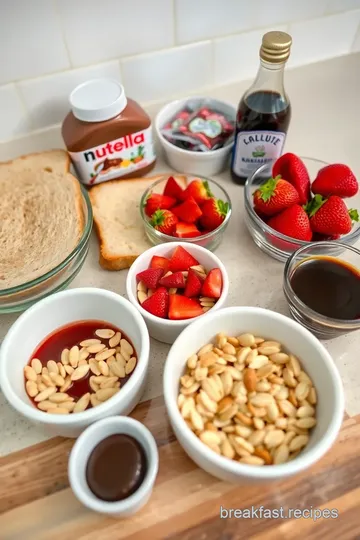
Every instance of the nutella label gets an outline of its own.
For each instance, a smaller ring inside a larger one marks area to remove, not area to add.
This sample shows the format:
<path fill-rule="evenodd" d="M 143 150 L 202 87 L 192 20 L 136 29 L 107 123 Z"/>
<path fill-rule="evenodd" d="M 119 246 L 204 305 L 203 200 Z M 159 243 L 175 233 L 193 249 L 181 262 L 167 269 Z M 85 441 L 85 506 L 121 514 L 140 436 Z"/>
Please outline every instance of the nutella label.
<path fill-rule="evenodd" d="M 81 182 L 87 185 L 94 185 L 104 181 L 115 179 L 141 169 L 154 162 L 156 157 L 155 155 L 151 127 L 146 129 L 123 137 L 99 146 L 91 148 L 81 152 L 69 152 L 74 166 Z"/>

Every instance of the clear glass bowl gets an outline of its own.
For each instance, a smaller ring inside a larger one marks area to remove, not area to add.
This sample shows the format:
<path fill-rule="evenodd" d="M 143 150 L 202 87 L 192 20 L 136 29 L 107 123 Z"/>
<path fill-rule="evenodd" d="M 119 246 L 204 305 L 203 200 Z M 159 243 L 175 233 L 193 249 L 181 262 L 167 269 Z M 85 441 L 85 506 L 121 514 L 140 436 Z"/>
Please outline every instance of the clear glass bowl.
<path fill-rule="evenodd" d="M 267 165 L 263 165 L 254 172 L 247 180 L 245 186 L 244 200 L 245 206 L 245 223 L 256 245 L 263 251 L 275 259 L 285 262 L 291 254 L 299 248 L 310 244 L 310 242 L 294 239 L 276 231 L 267 225 L 254 211 L 253 198 L 254 191 L 267 179 L 271 176 L 271 168 Z M 310 176 L 311 181 L 314 180 L 319 170 L 329 163 L 313 158 L 302 157 Z M 350 233 L 341 237 L 341 243 L 337 245 L 339 250 L 341 244 L 353 245 L 360 238 L 360 223 L 355 223 Z M 349 199 L 345 199 L 345 202 L 349 208 L 354 208 L 358 209 L 360 214 L 360 191 L 355 196 Z"/>
<path fill-rule="evenodd" d="M 83 265 L 88 252 L 90 236 L 93 222 L 93 213 L 88 193 L 84 187 L 80 185 L 82 194 L 82 207 L 85 225 L 83 233 L 77 246 L 66 258 L 63 262 L 50 271 L 39 277 L 26 283 L 8 289 L 0 290 L 0 314 L 23 311 L 39 300 L 51 294 L 66 288 L 78 274 Z"/>
<path fill-rule="evenodd" d="M 219 246 L 229 222 L 231 215 L 231 202 L 229 196 L 223 187 L 213 180 L 201 176 L 193 175 L 187 175 L 187 185 L 194 179 L 199 179 L 203 181 L 207 181 L 211 191 L 215 197 L 228 203 L 229 207 L 228 213 L 220 226 L 216 229 L 204 235 L 192 238 L 179 238 L 167 235 L 157 230 L 150 224 L 150 220 L 144 210 L 147 198 L 152 192 L 157 193 L 163 193 L 167 181 L 170 175 L 165 173 L 161 178 L 152 184 L 144 193 L 140 202 L 140 211 L 146 234 L 151 243 L 155 245 L 162 243 L 178 241 L 192 243 L 206 248 L 212 252 Z"/>
<path fill-rule="evenodd" d="M 323 241 L 309 244 L 300 248 L 289 257 L 285 265 L 284 274 L 283 290 L 289 306 L 290 313 L 295 320 L 304 326 L 320 339 L 326 340 L 334 338 L 346 333 L 360 329 L 360 319 L 354 319 L 350 320 L 330 318 L 319 313 L 310 308 L 300 300 L 294 291 L 291 284 L 291 278 L 299 266 L 310 258 L 323 257 L 332 257 L 349 264 L 360 273 L 360 250 L 352 246 L 335 241 Z M 329 291 L 329 294 L 336 294 L 336 291 Z M 338 256 L 340 252 L 342 256 Z"/>

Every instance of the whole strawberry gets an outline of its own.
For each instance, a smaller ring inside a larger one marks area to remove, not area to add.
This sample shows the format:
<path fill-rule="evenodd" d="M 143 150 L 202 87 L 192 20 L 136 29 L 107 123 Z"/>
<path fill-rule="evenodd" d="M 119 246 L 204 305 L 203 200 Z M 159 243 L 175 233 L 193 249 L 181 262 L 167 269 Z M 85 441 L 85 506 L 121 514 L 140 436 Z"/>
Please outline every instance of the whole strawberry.
<path fill-rule="evenodd" d="M 208 230 L 206 231 L 211 231 L 219 227 L 224 220 L 229 210 L 229 204 L 219 199 L 212 198 L 203 203 L 202 208 L 202 215 L 200 219 L 200 224 L 202 228 Z"/>
<path fill-rule="evenodd" d="M 151 218 L 150 224 L 157 230 L 165 234 L 172 236 L 175 232 L 176 225 L 178 222 L 178 218 L 169 210 L 164 209 L 162 210 L 156 210 Z"/>
<path fill-rule="evenodd" d="M 280 213 L 269 219 L 267 224 L 275 230 L 287 236 L 304 241 L 310 241 L 312 238 L 312 230 L 311 232 L 309 217 L 303 208 L 300 205 L 297 204 L 285 209 Z"/>
<path fill-rule="evenodd" d="M 208 200 L 213 197 L 211 190 L 207 181 L 203 181 L 196 179 L 189 184 L 184 193 L 184 200 L 188 197 L 192 197 L 200 205 L 204 202 Z"/>
<path fill-rule="evenodd" d="M 329 197 L 332 195 L 336 195 L 342 198 L 353 197 L 358 191 L 358 183 L 350 168 L 346 165 L 342 164 L 331 164 L 320 169 L 311 187 L 314 194 L 319 194 L 325 197 Z"/>
<path fill-rule="evenodd" d="M 254 208 L 256 212 L 267 216 L 271 216 L 295 204 L 299 203 L 299 195 L 296 189 L 288 182 L 277 176 L 266 181 L 260 188 L 255 191 L 253 196 L 254 202 Z"/>
<path fill-rule="evenodd" d="M 272 172 L 274 177 L 279 175 L 295 187 L 299 195 L 299 204 L 306 204 L 310 198 L 310 180 L 308 171 L 303 161 L 299 157 L 292 153 L 286 153 L 275 161 Z"/>
<path fill-rule="evenodd" d="M 352 228 L 352 221 L 358 221 L 359 218 L 357 210 L 349 210 L 343 200 L 338 196 L 331 196 L 327 199 L 325 199 L 320 195 L 315 195 L 312 201 L 306 206 L 306 210 L 310 218 L 310 225 L 313 232 L 325 235 L 332 236 L 348 234 Z"/>

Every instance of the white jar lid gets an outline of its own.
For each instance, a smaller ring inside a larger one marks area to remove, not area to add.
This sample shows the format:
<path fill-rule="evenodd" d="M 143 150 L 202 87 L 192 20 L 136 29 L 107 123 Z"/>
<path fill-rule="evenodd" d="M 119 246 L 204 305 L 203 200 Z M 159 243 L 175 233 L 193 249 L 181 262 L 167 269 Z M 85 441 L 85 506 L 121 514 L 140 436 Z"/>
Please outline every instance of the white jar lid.
<path fill-rule="evenodd" d="M 108 79 L 94 79 L 78 85 L 71 93 L 69 100 L 74 116 L 80 120 L 87 122 L 99 122 L 108 120 L 115 117 L 123 111 L 127 104 L 124 88 L 116 80 Z"/>

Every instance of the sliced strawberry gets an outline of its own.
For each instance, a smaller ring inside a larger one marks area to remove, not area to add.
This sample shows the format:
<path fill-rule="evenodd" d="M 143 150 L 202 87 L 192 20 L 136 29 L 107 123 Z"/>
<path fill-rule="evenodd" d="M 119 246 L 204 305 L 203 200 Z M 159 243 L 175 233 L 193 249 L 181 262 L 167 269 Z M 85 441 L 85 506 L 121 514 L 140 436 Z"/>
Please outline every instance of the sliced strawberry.
<path fill-rule="evenodd" d="M 165 274 L 168 270 L 169 266 L 169 259 L 159 256 L 153 256 L 150 263 L 150 268 L 162 268 L 164 271 Z"/>
<path fill-rule="evenodd" d="M 207 181 L 202 181 L 195 178 L 188 186 L 185 191 L 185 198 L 191 197 L 200 205 L 207 200 L 213 197 L 211 190 Z"/>
<path fill-rule="evenodd" d="M 152 193 L 147 199 L 145 205 L 145 212 L 147 216 L 151 217 L 157 209 L 169 209 L 176 205 L 176 199 L 174 198 L 163 195 L 162 194 Z"/>
<path fill-rule="evenodd" d="M 187 297 L 199 297 L 199 296 L 201 292 L 203 282 L 202 280 L 196 272 L 190 268 L 188 272 L 188 275 L 185 288 L 184 295 Z"/>
<path fill-rule="evenodd" d="M 214 298 L 218 298 L 221 296 L 222 286 L 222 276 L 220 268 L 214 268 L 208 273 L 202 286 L 201 294 L 206 297 Z"/>
<path fill-rule="evenodd" d="M 203 214 L 200 220 L 201 227 L 210 231 L 211 231 L 219 227 L 224 220 L 229 210 L 229 204 L 219 199 L 212 198 L 204 202 L 201 209 L 202 209 Z"/>
<path fill-rule="evenodd" d="M 182 222 L 178 222 L 175 227 L 175 236 L 179 238 L 190 238 L 194 237 L 201 236 L 202 233 L 199 231 L 195 224 L 186 223 Z"/>
<path fill-rule="evenodd" d="M 161 287 L 155 291 L 153 295 L 145 300 L 141 305 L 144 309 L 155 316 L 162 318 L 167 318 L 168 314 L 169 306 L 169 294 L 166 288 Z"/>
<path fill-rule="evenodd" d="M 199 301 L 181 295 L 176 294 L 172 295 L 169 295 L 169 319 L 174 320 L 180 320 L 192 318 L 196 317 L 204 313 Z"/>
<path fill-rule="evenodd" d="M 163 276 L 159 281 L 159 285 L 168 288 L 185 288 L 185 279 L 181 271 L 177 272 L 174 272 L 174 273 L 167 276 Z"/>
<path fill-rule="evenodd" d="M 198 266 L 200 263 L 186 250 L 181 246 L 175 247 L 175 249 L 171 257 L 169 264 L 169 270 L 173 272 L 182 271 L 186 271 L 192 266 Z"/>
<path fill-rule="evenodd" d="M 192 197 L 187 199 L 181 204 L 177 206 L 173 207 L 172 211 L 178 218 L 187 223 L 194 223 L 202 215 L 202 211 L 194 199 Z"/>
<path fill-rule="evenodd" d="M 163 275 L 165 271 L 161 268 L 149 268 L 141 272 L 136 275 L 136 278 L 138 282 L 143 281 L 146 286 L 149 289 L 156 289 L 158 285 L 160 279 Z"/>
<path fill-rule="evenodd" d="M 174 178 L 175 177 L 170 176 L 168 179 L 164 189 L 163 195 L 165 195 L 174 198 L 178 201 L 180 202 L 180 201 L 184 200 L 184 191 L 177 182 Z"/>

